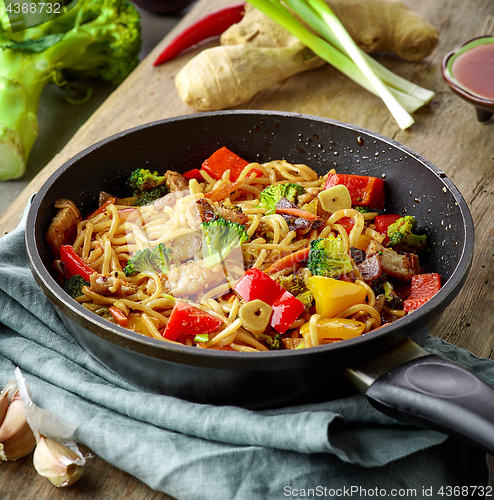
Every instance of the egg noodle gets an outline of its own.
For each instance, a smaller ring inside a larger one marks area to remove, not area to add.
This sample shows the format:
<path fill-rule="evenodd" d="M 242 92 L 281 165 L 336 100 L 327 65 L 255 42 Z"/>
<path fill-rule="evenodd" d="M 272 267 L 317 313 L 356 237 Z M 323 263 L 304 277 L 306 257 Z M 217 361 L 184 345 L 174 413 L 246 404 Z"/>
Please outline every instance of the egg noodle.
<path fill-rule="evenodd" d="M 203 258 L 202 251 L 196 244 L 201 222 L 196 211 L 196 201 L 209 193 L 219 193 L 231 183 L 228 169 L 220 180 L 215 180 L 203 171 L 204 181 L 190 180 L 188 190 L 176 193 L 173 203 L 159 203 L 138 207 L 109 204 L 104 211 L 79 223 L 73 249 L 93 269 L 101 274 L 109 273 L 132 287 L 131 294 L 101 294 L 86 287 L 76 300 L 99 315 L 111 305 L 121 310 L 129 319 L 128 328 L 147 336 L 168 342 L 161 334 L 167 323 L 178 296 L 183 300 L 188 301 L 222 320 L 222 326 L 210 334 L 208 342 L 196 342 L 193 337 L 184 336 L 183 344 L 203 348 L 218 348 L 249 352 L 269 349 L 244 327 L 238 313 L 243 300 L 230 291 L 237 280 L 251 266 L 264 270 L 284 256 L 308 247 L 311 240 L 328 237 L 331 233 L 341 235 L 346 251 L 350 254 L 350 247 L 357 247 L 362 234 L 381 243 L 384 236 L 372 229 L 372 222 L 377 213 L 362 213 L 353 209 L 339 210 L 329 216 L 322 225 L 302 235 L 290 230 L 286 220 L 279 214 L 265 215 L 266 209 L 259 207 L 260 192 L 266 187 L 280 183 L 297 183 L 305 188 L 305 193 L 299 196 L 299 205 L 311 203 L 323 188 L 325 179 L 307 166 L 279 160 L 261 164 L 253 163 L 245 167 L 235 183 L 235 190 L 219 201 L 225 206 L 237 205 L 248 218 L 245 228 L 251 240 L 241 245 L 243 263 L 230 262 L 237 269 L 219 283 L 210 277 L 200 265 Z M 183 242 L 192 243 L 192 254 L 185 257 L 188 262 L 181 261 L 180 275 L 172 296 L 167 283 L 167 277 L 153 272 L 143 272 L 127 277 L 123 270 L 129 258 L 139 250 L 150 248 L 162 243 L 171 248 L 178 248 Z M 319 333 L 321 316 L 306 309 L 283 336 L 283 348 L 310 347 L 340 339 L 326 339 Z M 339 313 L 336 317 L 357 320 L 365 325 L 363 334 L 380 326 L 383 301 L 377 301 L 373 290 L 363 281 L 355 264 L 352 260 L 354 282 L 366 288 L 365 303 L 355 305 Z M 344 216 L 353 219 L 353 227 L 349 233 L 339 222 Z M 403 311 L 387 310 L 388 314 L 403 315 Z M 269 274 L 275 280 L 286 271 Z"/>

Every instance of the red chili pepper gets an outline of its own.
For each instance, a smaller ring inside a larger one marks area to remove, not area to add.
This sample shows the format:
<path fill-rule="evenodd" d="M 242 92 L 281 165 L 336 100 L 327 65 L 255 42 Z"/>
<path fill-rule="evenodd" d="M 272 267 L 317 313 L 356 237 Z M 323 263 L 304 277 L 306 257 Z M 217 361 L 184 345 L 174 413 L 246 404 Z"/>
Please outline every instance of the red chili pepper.
<path fill-rule="evenodd" d="M 223 322 L 218 318 L 190 304 L 181 301 L 177 301 L 173 309 L 163 334 L 164 338 L 175 341 L 180 334 L 192 336 L 199 334 L 209 333 L 217 329 Z"/>
<path fill-rule="evenodd" d="M 420 274 L 412 276 L 411 283 L 410 294 L 404 302 L 404 312 L 411 312 L 427 302 L 431 298 L 441 289 L 441 279 L 439 274 L 435 273 L 429 273 L 427 274 Z"/>
<path fill-rule="evenodd" d="M 385 235 L 385 239 L 383 241 L 384 246 L 389 242 L 389 238 L 387 235 L 387 231 L 388 227 L 401 217 L 400 215 L 396 214 L 385 214 L 383 215 L 376 216 L 375 221 L 374 219 L 376 230 L 381 234 Z"/>
<path fill-rule="evenodd" d="M 69 276 L 69 278 L 73 276 L 78 274 L 82 276 L 86 281 L 90 281 L 90 277 L 95 271 L 82 260 L 75 252 L 71 245 L 62 245 L 60 252 L 60 258 Z"/>
<path fill-rule="evenodd" d="M 203 181 L 205 180 L 200 170 L 198 169 L 193 169 L 188 171 L 183 174 L 186 178 L 191 179 L 195 179 L 198 181 Z"/>
<path fill-rule="evenodd" d="M 346 174 L 333 174 L 328 174 L 324 189 L 327 189 L 334 186 L 342 184 L 348 188 L 352 201 L 352 205 L 364 206 L 368 206 L 372 208 L 382 210 L 384 207 L 384 180 L 374 177 Z"/>
<path fill-rule="evenodd" d="M 234 288 L 234 292 L 246 301 L 260 300 L 270 305 L 273 310 L 270 321 L 270 326 L 280 333 L 284 333 L 305 309 L 304 304 L 263 272 L 256 268 L 250 268 L 237 283 Z"/>
<path fill-rule="evenodd" d="M 157 66 L 172 59 L 185 50 L 209 38 L 221 35 L 226 29 L 242 20 L 245 10 L 245 2 L 237 4 L 220 9 L 208 14 L 194 23 L 173 39 L 170 43 L 160 54 L 153 64 L 153 66 Z"/>

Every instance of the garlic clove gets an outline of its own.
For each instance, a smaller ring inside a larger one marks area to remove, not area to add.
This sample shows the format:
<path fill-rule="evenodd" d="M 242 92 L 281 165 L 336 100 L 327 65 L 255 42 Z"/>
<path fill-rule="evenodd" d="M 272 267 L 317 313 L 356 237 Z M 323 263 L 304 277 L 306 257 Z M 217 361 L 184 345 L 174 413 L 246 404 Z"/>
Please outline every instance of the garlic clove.
<path fill-rule="evenodd" d="M 9 405 L 2 423 L 0 427 L 0 459 L 5 461 L 8 460 L 16 460 L 30 453 L 34 448 L 36 444 L 36 439 L 30 427 L 27 422 L 23 404 L 17 393 Z"/>
<path fill-rule="evenodd" d="M 4 419 L 7 412 L 9 406 L 9 402 L 7 397 L 7 393 L 4 393 L 0 394 L 0 425 L 1 425 Z"/>
<path fill-rule="evenodd" d="M 85 460 L 84 457 L 66 446 L 52 439 L 40 435 L 34 454 L 33 459 L 34 467 L 40 475 L 48 478 L 52 484 L 58 487 L 64 487 L 75 483 L 81 476 L 84 469 Z"/>

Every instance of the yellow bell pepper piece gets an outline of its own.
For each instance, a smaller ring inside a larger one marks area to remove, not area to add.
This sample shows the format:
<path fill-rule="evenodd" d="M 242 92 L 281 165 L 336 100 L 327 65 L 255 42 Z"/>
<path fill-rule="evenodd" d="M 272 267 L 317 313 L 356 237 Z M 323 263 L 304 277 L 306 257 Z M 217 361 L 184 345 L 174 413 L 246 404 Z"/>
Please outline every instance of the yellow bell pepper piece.
<path fill-rule="evenodd" d="M 370 236 L 365 234 L 361 234 L 358 241 L 357 248 L 363 251 L 365 251 L 371 241 L 371 237 Z"/>
<path fill-rule="evenodd" d="M 312 276 L 306 279 L 306 283 L 309 290 L 313 293 L 316 304 L 316 311 L 322 318 L 332 318 L 346 309 L 357 304 L 365 303 L 366 294 L 366 290 L 363 286 L 348 282 L 322 276 Z"/>
<path fill-rule="evenodd" d="M 339 339 L 344 340 L 356 337 L 361 335 L 365 329 L 365 324 L 357 320 L 342 318 L 320 318 L 317 323 L 317 332 L 320 343 L 324 343 L 324 340 L 335 339 Z M 305 323 L 300 329 L 300 333 L 304 338 L 309 332 L 309 323 Z"/>

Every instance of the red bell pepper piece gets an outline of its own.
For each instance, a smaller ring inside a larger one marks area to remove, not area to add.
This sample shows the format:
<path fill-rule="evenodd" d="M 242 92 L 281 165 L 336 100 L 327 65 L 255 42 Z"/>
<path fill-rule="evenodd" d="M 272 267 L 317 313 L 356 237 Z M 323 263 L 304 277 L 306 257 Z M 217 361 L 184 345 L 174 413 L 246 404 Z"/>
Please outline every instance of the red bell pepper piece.
<path fill-rule="evenodd" d="M 202 164 L 202 169 L 208 173 L 213 179 L 221 179 L 225 171 L 229 169 L 230 171 L 230 181 L 235 183 L 245 166 L 246 166 L 250 163 L 245 160 L 224 146 L 217 150 L 207 159 Z M 253 168 L 250 173 L 255 172 L 257 177 L 262 176 L 261 170 Z"/>
<path fill-rule="evenodd" d="M 163 337 L 169 340 L 175 341 L 180 334 L 192 336 L 199 334 L 209 333 L 217 329 L 224 321 L 190 304 L 181 301 L 177 301 L 169 318 L 169 320 L 163 333 Z"/>
<path fill-rule="evenodd" d="M 412 276 L 411 283 L 410 294 L 404 302 L 404 311 L 408 313 L 416 309 L 427 302 L 431 298 L 441 289 L 441 279 L 439 274 L 435 273 L 429 273 L 427 274 L 420 274 Z"/>
<path fill-rule="evenodd" d="M 193 169 L 188 171 L 183 174 L 186 178 L 191 179 L 195 179 L 198 181 L 204 181 L 204 178 L 200 170 L 198 169 Z"/>
<path fill-rule="evenodd" d="M 273 312 L 270 321 L 270 326 L 280 333 L 285 333 L 296 319 L 300 316 L 305 309 L 304 304 L 289 292 L 285 290 L 283 294 L 274 302 L 271 305 Z"/>
<path fill-rule="evenodd" d="M 95 271 L 80 258 L 76 253 L 71 245 L 62 245 L 60 252 L 60 259 L 63 264 L 67 274 L 69 278 L 73 276 L 78 274 L 82 276 L 86 281 L 90 281 L 90 277 Z"/>
<path fill-rule="evenodd" d="M 234 288 L 234 292 L 246 301 L 260 300 L 270 305 L 273 310 L 270 320 L 270 326 L 280 333 L 284 333 L 290 326 L 300 315 L 304 311 L 305 307 L 303 303 L 268 276 L 262 271 L 256 268 L 250 268 L 237 283 Z"/>
<path fill-rule="evenodd" d="M 347 233 L 348 234 L 350 233 L 355 223 L 354 222 L 353 218 L 349 217 L 341 217 L 337 222 L 337 224 L 339 224 L 343 226 Z"/>
<path fill-rule="evenodd" d="M 172 59 L 185 50 L 209 38 L 221 35 L 226 29 L 242 20 L 245 10 L 245 2 L 219 9 L 205 16 L 197 21 L 187 28 L 172 40 L 168 46 L 163 50 L 153 64 L 153 66 L 157 66 Z"/>
<path fill-rule="evenodd" d="M 376 216 L 374 221 L 376 229 L 381 234 L 385 235 L 385 239 L 383 241 L 384 246 L 389 242 L 389 238 L 387 235 L 387 230 L 389 226 L 398 220 L 401 216 L 397 214 L 384 214 Z"/>
<path fill-rule="evenodd" d="M 117 198 L 113 197 L 109 197 L 100 207 L 88 215 L 87 215 L 85 219 L 87 220 L 101 213 L 103 213 L 110 204 L 115 204 Z"/>
<path fill-rule="evenodd" d="M 384 180 L 374 177 L 346 174 L 341 174 L 331 173 L 328 174 L 324 189 L 327 189 L 334 186 L 342 184 L 348 188 L 352 201 L 352 205 L 364 206 L 368 206 L 372 208 L 382 210 L 384 207 Z"/>

